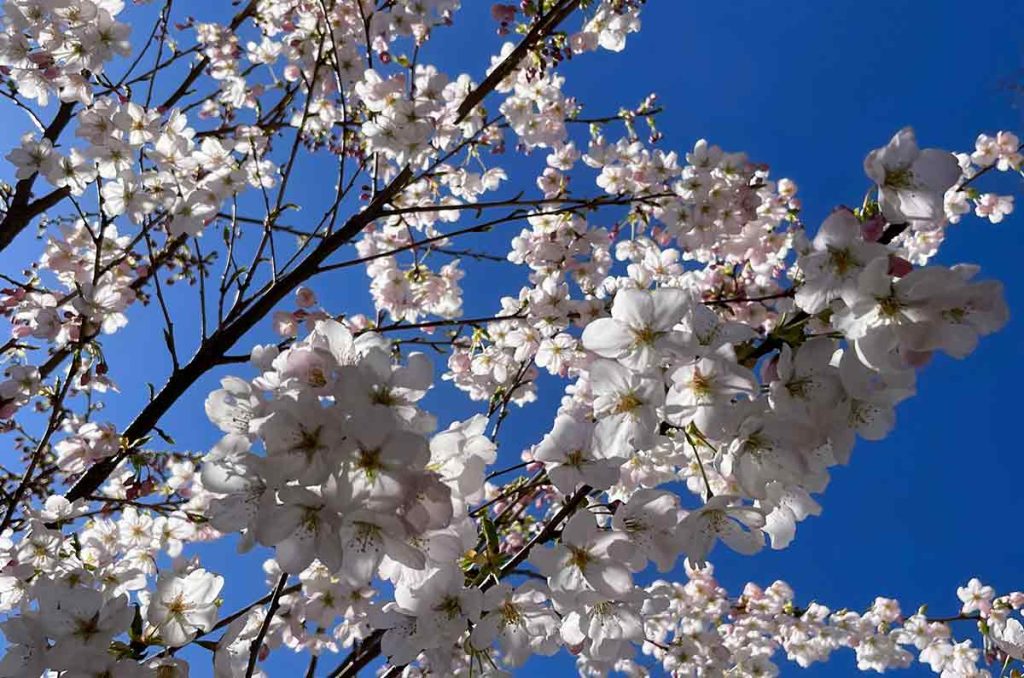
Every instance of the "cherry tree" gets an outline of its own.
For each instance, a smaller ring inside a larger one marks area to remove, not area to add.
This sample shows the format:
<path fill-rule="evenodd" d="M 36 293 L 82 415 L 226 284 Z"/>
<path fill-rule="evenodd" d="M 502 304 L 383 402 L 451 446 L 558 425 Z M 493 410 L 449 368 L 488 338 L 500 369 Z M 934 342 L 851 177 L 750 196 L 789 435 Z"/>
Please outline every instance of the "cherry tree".
<path fill-rule="evenodd" d="M 1008 320 L 1001 286 L 970 265 L 931 264 L 949 226 L 969 217 L 999 223 L 1013 212 L 1014 197 L 985 190 L 986 178 L 1024 166 L 1020 139 L 1008 130 L 983 132 L 961 153 L 931 148 L 907 126 L 865 151 L 864 176 L 821 224 L 804 224 L 796 184 L 741 154 L 699 139 L 688 151 L 661 148 L 656 96 L 614 111 L 592 110 L 573 94 L 563 63 L 639 40 L 643 0 L 529 0 L 490 7 L 500 46 L 490 59 L 447 73 L 431 64 L 432 44 L 460 39 L 459 0 L 255 0 L 216 7 L 162 0 L 7 0 L 3 7 L 0 58 L 8 114 L 25 123 L 19 145 L 4 151 L 13 184 L 2 184 L 0 250 L 37 246 L 31 260 L 5 260 L 0 306 L 11 329 L 1 348 L 0 425 L 9 450 L 0 475 L 0 627 L 6 639 L 0 676 L 127 676 L 258 676 L 269 653 L 304 653 L 308 676 L 504 674 L 533 656 L 571 652 L 581 674 L 769 675 L 852 651 L 859 669 L 881 671 L 923 662 L 941 676 L 1001 676 L 1024 669 L 1024 591 L 997 591 L 966 574 L 944 617 L 882 597 L 860 612 L 802 601 L 784 581 L 727 592 L 714 578 L 714 552 L 787 548 L 801 521 L 820 514 L 831 467 L 849 463 L 856 439 L 880 440 L 895 426 L 895 406 L 915 393 L 915 374 L 936 351 L 963 359 Z M 117 377 L 135 368 L 110 349 L 116 335 L 149 329 L 158 334 L 150 393 L 131 418 L 107 418 L 106 406 L 123 398 Z M 516 267 L 522 287 L 477 318 L 463 312 L 463 287 L 488 283 L 475 264 L 493 259 Z M 238 566 L 208 553 L 220 539 L 256 555 L 268 593 L 235 610 L 222 603 Z M 521 463 L 497 468 L 504 424 L 512 408 L 530 408 L 548 432 L 516 455 Z M 370 314 L 319 301 L 345 268 L 364 270 Z M 209 433 L 205 450 L 182 450 L 165 421 L 172 408 L 204 399 L 188 416 Z M 463 412 L 429 411 L 425 397 L 436 386 L 459 394 Z M 541 411 L 537 390 L 563 388 L 557 411 Z M 324 206 L 298 205 L 312 180 Z"/>

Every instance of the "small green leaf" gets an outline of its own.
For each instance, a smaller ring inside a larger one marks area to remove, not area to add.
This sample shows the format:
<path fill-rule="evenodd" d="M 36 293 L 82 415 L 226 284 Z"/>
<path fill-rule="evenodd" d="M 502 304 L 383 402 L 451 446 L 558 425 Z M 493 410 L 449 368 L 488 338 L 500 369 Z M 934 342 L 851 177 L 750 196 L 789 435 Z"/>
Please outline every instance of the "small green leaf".
<path fill-rule="evenodd" d="M 482 518 L 482 523 L 487 545 L 488 553 L 493 562 L 498 556 L 500 549 L 500 541 L 495 526 L 486 513 Z"/>

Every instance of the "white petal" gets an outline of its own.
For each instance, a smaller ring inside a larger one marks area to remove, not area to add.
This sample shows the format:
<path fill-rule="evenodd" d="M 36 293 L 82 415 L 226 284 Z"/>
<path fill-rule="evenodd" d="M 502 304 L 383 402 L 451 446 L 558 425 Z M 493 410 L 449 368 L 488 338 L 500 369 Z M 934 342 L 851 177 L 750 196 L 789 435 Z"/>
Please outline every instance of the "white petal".
<path fill-rule="evenodd" d="M 602 318 L 593 321 L 585 327 L 582 337 L 582 341 L 585 348 L 603 357 L 615 359 L 630 349 L 634 342 L 634 335 L 625 324 L 610 318 Z"/>

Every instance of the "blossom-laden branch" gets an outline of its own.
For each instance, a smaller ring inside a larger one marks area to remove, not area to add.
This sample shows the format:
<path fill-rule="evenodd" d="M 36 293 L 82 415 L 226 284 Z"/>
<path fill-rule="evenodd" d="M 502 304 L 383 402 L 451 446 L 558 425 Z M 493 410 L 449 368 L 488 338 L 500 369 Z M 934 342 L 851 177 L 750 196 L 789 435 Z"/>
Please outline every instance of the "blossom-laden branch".
<path fill-rule="evenodd" d="M 213 366 L 237 341 L 263 318 L 289 293 L 296 289 L 316 272 L 325 259 L 351 240 L 382 213 L 382 208 L 401 192 L 412 177 L 411 171 L 407 166 L 381 191 L 365 209 L 352 217 L 340 228 L 329 235 L 298 265 L 287 274 L 282 276 L 239 316 L 220 328 L 202 345 L 187 365 L 175 370 L 162 390 L 125 430 L 124 436 L 128 441 L 140 440 L 195 381 Z M 92 466 L 66 495 L 69 501 L 73 501 L 94 492 L 131 450 L 126 448 L 114 456 Z M 501 68 L 506 71 L 516 66 L 533 43 L 547 33 L 533 30 L 521 43 L 525 48 L 513 51 L 503 62 L 510 64 Z M 501 80 L 491 77 L 467 95 L 466 100 L 481 101 Z M 553 15 L 560 17 L 556 22 L 544 21 L 548 30 L 558 25 L 576 3 L 564 2 Z M 473 107 L 466 108 L 464 101 L 459 108 L 454 122 L 459 123 L 472 112 Z"/>
<path fill-rule="evenodd" d="M 940 675 L 984 675 L 983 663 L 1013 669 L 1024 659 L 1023 593 L 997 594 L 975 579 L 957 591 L 962 608 L 952 615 L 904 614 L 895 600 L 879 598 L 864 612 L 801 606 L 784 582 L 727 595 L 707 561 L 718 542 L 745 555 L 789 545 L 800 522 L 818 513 L 831 467 L 848 462 L 856 437 L 877 441 L 893 428 L 895 404 L 913 394 L 916 370 L 936 351 L 963 358 L 1007 320 L 999 283 L 976 280 L 976 268 L 931 264 L 947 227 L 970 212 L 997 224 L 1013 211 L 1013 197 L 980 192 L 985 175 L 1022 168 L 1021 143 L 1011 132 L 979 136 L 970 155 L 920 148 L 910 127 L 866 157 L 869 188 L 857 209 L 837 208 L 812 235 L 802 222 L 796 183 L 701 139 L 684 155 L 661 150 L 654 95 L 613 115 L 592 114 L 568 93 L 562 62 L 598 48 L 618 51 L 638 28 L 642 0 L 550 0 L 492 7 L 499 33 L 519 36 L 469 73 L 450 76 L 429 64 L 433 37 L 458 28 L 457 3 L 250 0 L 225 24 L 178 18 L 175 3 L 165 0 L 133 53 L 123 3 L 10 1 L 4 18 L 0 64 L 14 87 L 7 97 L 32 130 L 7 155 L 18 182 L 3 187 L 0 250 L 37 221 L 44 251 L 24 272 L 4 271 L 0 306 L 12 327 L 0 389 L 0 419 L 22 465 L 2 468 L 0 542 L 6 674 L 184 675 L 191 646 L 211 651 L 217 676 L 254 676 L 268 652 L 309 652 L 305 675 L 354 676 L 384 658 L 385 674 L 482 672 L 567 649 L 583 674 L 644 673 L 653 662 L 672 674 L 773 674 L 778 650 L 803 667 L 850 648 L 864 671 L 904 667 L 917 656 Z M 125 369 L 108 336 L 149 326 L 162 333 L 170 372 L 124 427 L 102 419 Z M 264 555 L 269 593 L 223 617 L 219 609 L 224 580 L 203 545 L 233 534 Z M 180 451 L 167 412 L 192 406 L 197 386 L 215 372 L 223 380 L 204 402 L 207 418 L 224 435 L 207 450 Z M 566 389 L 544 435 L 509 461 L 509 426 L 554 382 Z M 445 358 L 439 375 L 479 413 L 441 425 L 424 403 L 438 375 L 420 345 Z M 512 151 L 537 165 L 533 181 L 513 188 L 500 160 Z M 652 566 L 669 573 L 684 561 L 685 581 L 637 586 L 634 578 Z M 357 266 L 370 278 L 365 300 L 344 272 Z M 334 192 L 301 190 L 310 167 Z M 477 306 L 465 284 L 495 295 L 490 308 Z M 952 626 L 976 629 L 981 642 L 954 641 Z M 323 291 L 346 288 L 345 308 Z M 347 312 L 365 301 L 370 316 Z"/>

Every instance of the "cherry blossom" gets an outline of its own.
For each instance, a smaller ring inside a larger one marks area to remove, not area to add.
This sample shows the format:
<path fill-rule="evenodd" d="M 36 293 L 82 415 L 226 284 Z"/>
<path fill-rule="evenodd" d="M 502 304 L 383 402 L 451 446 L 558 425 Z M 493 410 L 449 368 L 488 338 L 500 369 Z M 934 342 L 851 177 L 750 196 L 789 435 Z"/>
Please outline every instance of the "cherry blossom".
<path fill-rule="evenodd" d="M 21 121 L 5 154 L 15 184 L 0 186 L 0 251 L 37 229 L 36 254 L 4 274 L 0 311 L 9 324 L 0 377 L 0 433 L 13 441 L 0 524 L 1 675 L 165 676 L 201 671 L 192 649 L 210 650 L 216 676 L 265 675 L 266 656 L 293 652 L 313 657 L 307 672 L 352 676 L 384 657 L 383 675 L 495 675 L 564 649 L 583 675 L 774 675 L 849 651 L 860 670 L 883 671 L 922 663 L 941 676 L 988 676 L 1024 666 L 1024 592 L 1000 592 L 975 577 L 957 590 L 944 617 L 880 596 L 864 609 L 806 603 L 782 580 L 727 593 L 710 564 L 718 541 L 742 556 L 791 545 L 805 519 L 829 520 L 829 481 L 835 465 L 853 463 L 857 438 L 880 441 L 896 426 L 896 405 L 915 394 L 918 373 L 936 351 L 964 359 L 1009 322 L 1002 287 L 973 264 L 936 264 L 948 228 L 1013 221 L 1015 198 L 988 179 L 1023 167 L 1020 138 L 1008 129 L 983 132 L 958 153 L 920 146 L 910 126 L 865 157 L 866 185 L 847 187 L 824 222 L 804 225 L 797 183 L 747 155 L 700 138 L 681 150 L 664 147 L 655 93 L 612 111 L 593 111 L 565 64 L 642 39 L 642 0 L 492 4 L 497 34 L 489 60 L 442 70 L 431 41 L 458 41 L 464 15 L 457 0 L 373 3 L 253 0 L 212 21 L 201 6 L 189 17 L 173 2 L 151 3 L 156 23 L 136 26 L 146 9 L 116 0 L 9 0 L 0 19 L 0 67 Z M 127 373 L 121 342 L 137 341 L 154 355 L 150 393 L 120 393 Z M 229 610 L 255 579 L 216 564 L 227 544 L 261 562 L 267 593 Z M 183 425 L 208 441 L 192 450 L 175 441 Z M 536 437 L 511 443 L 522 416 L 536 423 Z M 313 176 L 317 206 L 294 189 Z M 205 420 L 190 409 L 204 397 Z M 650 580 L 653 569 L 678 581 Z"/>

